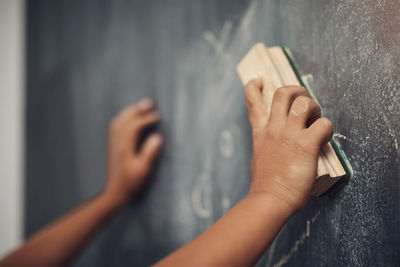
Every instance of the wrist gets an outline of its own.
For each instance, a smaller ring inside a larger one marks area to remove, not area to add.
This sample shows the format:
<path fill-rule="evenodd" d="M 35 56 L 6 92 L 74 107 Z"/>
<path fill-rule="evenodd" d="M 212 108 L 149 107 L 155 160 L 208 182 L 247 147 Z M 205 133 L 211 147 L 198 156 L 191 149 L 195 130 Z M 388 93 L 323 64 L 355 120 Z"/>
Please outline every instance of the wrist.
<path fill-rule="evenodd" d="M 293 215 L 298 209 L 287 201 L 278 196 L 277 195 L 270 192 L 254 192 L 250 191 L 245 198 L 246 199 L 260 203 L 261 205 L 265 205 L 265 207 L 270 207 L 272 206 L 278 210 L 284 215 L 286 215 L 289 217 Z"/>
<path fill-rule="evenodd" d="M 117 208 L 121 207 L 127 202 L 127 198 L 122 194 L 120 194 L 111 190 L 104 189 L 100 194 L 100 198 L 106 203 L 113 208 Z"/>

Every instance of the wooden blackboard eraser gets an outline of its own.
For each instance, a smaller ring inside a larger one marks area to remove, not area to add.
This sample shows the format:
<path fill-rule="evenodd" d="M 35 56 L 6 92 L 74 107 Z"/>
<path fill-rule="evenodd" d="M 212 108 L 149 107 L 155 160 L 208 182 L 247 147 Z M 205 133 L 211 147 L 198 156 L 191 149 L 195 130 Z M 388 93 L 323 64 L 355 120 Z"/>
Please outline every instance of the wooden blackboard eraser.
<path fill-rule="evenodd" d="M 243 84 L 244 85 L 257 75 L 262 78 L 263 84 L 262 96 L 268 112 L 270 109 L 274 92 L 280 87 L 287 85 L 300 85 L 309 90 L 302 81 L 300 76 L 297 71 L 290 53 L 287 49 L 280 47 L 272 47 L 268 48 L 262 43 L 257 43 L 244 57 L 237 66 L 237 72 Z M 317 176 L 311 194 L 315 196 L 320 196 L 341 178 L 350 173 L 350 168 L 343 152 L 338 151 L 339 149 L 332 139 L 331 142 L 327 143 L 321 150 L 318 160 L 318 165 Z"/>

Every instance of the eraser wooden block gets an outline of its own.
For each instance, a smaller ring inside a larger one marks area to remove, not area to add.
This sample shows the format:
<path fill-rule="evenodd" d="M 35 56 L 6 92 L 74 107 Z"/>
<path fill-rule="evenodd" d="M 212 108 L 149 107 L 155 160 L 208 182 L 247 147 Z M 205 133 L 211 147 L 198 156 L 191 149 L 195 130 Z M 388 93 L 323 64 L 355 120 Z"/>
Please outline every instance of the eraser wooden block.
<path fill-rule="evenodd" d="M 301 85 L 298 75 L 294 71 L 286 53 L 281 47 L 272 47 L 268 48 L 262 43 L 258 43 L 249 51 L 237 66 L 237 72 L 244 86 L 246 84 L 257 75 L 262 78 L 263 83 L 262 96 L 268 113 L 271 106 L 273 95 L 278 88 L 287 85 Z M 336 154 L 331 144 L 327 143 L 321 150 L 319 154 L 317 176 L 311 194 L 317 196 L 319 196 L 325 192 L 342 177 L 347 174 Z"/>

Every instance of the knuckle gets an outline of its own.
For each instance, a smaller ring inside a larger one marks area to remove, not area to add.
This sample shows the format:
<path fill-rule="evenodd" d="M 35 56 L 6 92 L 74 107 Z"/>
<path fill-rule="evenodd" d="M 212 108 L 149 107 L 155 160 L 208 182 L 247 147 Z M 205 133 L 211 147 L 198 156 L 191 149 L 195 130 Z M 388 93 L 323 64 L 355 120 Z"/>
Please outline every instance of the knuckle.
<path fill-rule="evenodd" d="M 252 79 L 254 80 L 249 81 L 245 86 L 244 90 L 246 94 L 249 94 L 251 91 L 256 90 L 261 88 L 260 83 L 256 80 Z"/>
<path fill-rule="evenodd" d="M 139 104 L 133 104 L 127 107 L 121 112 L 121 116 L 125 117 L 125 119 L 128 119 L 137 116 L 139 112 L 140 108 L 139 109 Z"/>
<path fill-rule="evenodd" d="M 250 111 L 254 106 L 254 99 L 250 97 L 247 95 L 246 96 L 246 105 Z"/>
<path fill-rule="evenodd" d="M 280 87 L 283 88 L 287 91 L 293 91 L 297 92 L 306 91 L 304 87 L 297 85 L 287 85 Z"/>
<path fill-rule="evenodd" d="M 135 129 L 138 129 L 144 127 L 149 124 L 153 123 L 154 122 L 158 119 L 158 115 L 154 114 L 153 112 L 142 117 L 136 119 L 134 123 L 133 124 Z"/>
<path fill-rule="evenodd" d="M 310 101 L 309 103 L 312 108 L 320 111 L 321 109 L 321 108 L 318 103 L 314 100 L 308 97 L 309 101 Z"/>
<path fill-rule="evenodd" d="M 329 132 L 333 132 L 333 125 L 331 121 L 327 118 L 325 117 L 323 117 L 319 119 L 321 122 L 321 123 L 325 129 Z"/>
<path fill-rule="evenodd" d="M 273 128 L 274 127 L 265 127 L 263 130 L 263 136 L 268 139 L 271 140 L 277 140 L 277 139 L 279 135 L 278 130 Z"/>
<path fill-rule="evenodd" d="M 299 95 L 304 95 L 308 96 L 308 93 L 306 89 L 302 86 L 294 85 L 295 86 L 290 86 L 288 87 L 292 88 L 293 91 Z"/>
<path fill-rule="evenodd" d="M 289 95 L 288 87 L 284 86 L 279 88 L 275 91 L 274 96 L 276 98 L 281 98 L 288 97 Z"/>
<path fill-rule="evenodd" d="M 305 88 L 301 86 L 295 85 L 288 85 L 281 87 L 277 89 L 278 94 L 282 94 L 282 95 L 290 97 L 290 96 L 297 95 L 307 95 L 307 92 Z"/>

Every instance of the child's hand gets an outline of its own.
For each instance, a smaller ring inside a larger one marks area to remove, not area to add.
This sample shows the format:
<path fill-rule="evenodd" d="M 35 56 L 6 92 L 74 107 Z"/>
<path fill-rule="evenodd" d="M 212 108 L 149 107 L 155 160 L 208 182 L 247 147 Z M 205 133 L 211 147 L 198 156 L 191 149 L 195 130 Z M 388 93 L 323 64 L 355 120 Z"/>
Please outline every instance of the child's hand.
<path fill-rule="evenodd" d="M 137 149 L 140 132 L 146 127 L 159 121 L 159 114 L 153 110 L 153 104 L 151 100 L 145 99 L 138 103 L 127 107 L 114 118 L 111 123 L 109 129 L 108 158 L 108 166 L 106 186 L 104 192 L 123 203 L 133 194 L 139 191 L 144 183 L 150 171 L 154 161 L 162 145 L 162 137 L 158 134 L 152 134 L 146 139 L 140 149 Z"/>
<path fill-rule="evenodd" d="M 251 182 L 249 195 L 264 193 L 274 196 L 278 201 L 286 203 L 293 212 L 298 210 L 306 204 L 313 184 L 317 174 L 317 162 L 320 148 L 331 139 L 333 131 L 331 122 L 325 118 L 320 118 L 321 110 L 317 103 L 308 97 L 305 88 L 298 86 L 286 86 L 278 89 L 274 95 L 269 118 L 262 100 L 262 83 L 260 79 L 256 79 L 249 82 L 245 88 L 246 102 L 253 135 L 253 156 L 251 168 Z"/>

